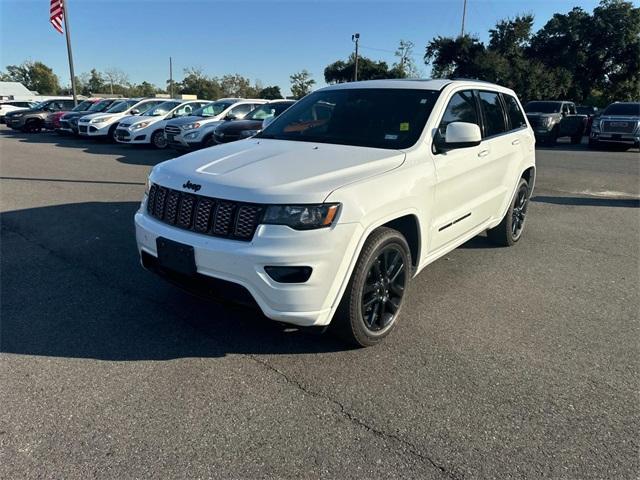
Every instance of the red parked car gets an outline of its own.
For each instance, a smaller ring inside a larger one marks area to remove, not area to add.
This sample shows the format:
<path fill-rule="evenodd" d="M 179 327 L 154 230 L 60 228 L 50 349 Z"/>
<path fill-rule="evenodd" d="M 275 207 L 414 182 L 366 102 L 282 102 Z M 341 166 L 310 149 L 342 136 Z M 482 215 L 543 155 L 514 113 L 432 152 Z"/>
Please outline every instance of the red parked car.
<path fill-rule="evenodd" d="M 65 110 L 66 111 L 57 111 L 52 113 L 46 118 L 45 123 L 45 128 L 51 130 L 60 129 L 60 118 L 70 112 Z M 103 99 L 98 98 L 92 98 L 84 100 L 77 104 L 78 105 L 69 111 L 85 111 L 94 104 Z"/>

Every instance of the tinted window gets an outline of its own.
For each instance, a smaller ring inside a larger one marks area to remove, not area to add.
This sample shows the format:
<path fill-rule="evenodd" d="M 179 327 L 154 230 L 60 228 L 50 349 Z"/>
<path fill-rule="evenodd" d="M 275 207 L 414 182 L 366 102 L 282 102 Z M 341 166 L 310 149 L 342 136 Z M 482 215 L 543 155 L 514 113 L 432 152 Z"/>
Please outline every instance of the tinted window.
<path fill-rule="evenodd" d="M 507 109 L 507 114 L 509 118 L 511 126 L 511 129 L 516 129 L 526 127 L 526 121 L 523 113 L 518 103 L 514 97 L 505 94 L 504 97 Z"/>
<path fill-rule="evenodd" d="M 473 91 L 469 90 L 456 93 L 449 102 L 439 126 L 439 133 L 444 138 L 446 134 L 446 128 L 449 123 L 456 122 L 465 122 L 480 125 L 477 112 Z"/>
<path fill-rule="evenodd" d="M 559 113 L 561 108 L 561 103 L 559 102 L 533 101 L 527 103 L 524 108 L 527 113 Z"/>
<path fill-rule="evenodd" d="M 254 109 L 254 105 L 252 104 L 245 104 L 232 108 L 229 113 L 237 117 L 238 118 L 244 118 L 245 115 Z"/>
<path fill-rule="evenodd" d="M 611 115 L 634 116 L 640 116 L 640 103 L 620 103 L 609 105 L 605 110 L 603 114 L 606 115 Z"/>
<path fill-rule="evenodd" d="M 194 116 L 211 117 L 216 116 L 220 114 L 235 102 L 215 102 L 208 104 L 192 113 Z"/>
<path fill-rule="evenodd" d="M 484 137 L 489 137 L 503 133 L 507 130 L 502 106 L 500 100 L 500 95 L 495 92 L 480 91 L 479 96 L 480 102 L 483 112 L 485 128 Z"/>
<path fill-rule="evenodd" d="M 318 91 L 308 95 L 285 111 L 257 137 L 272 138 L 296 141 L 316 142 L 393 149 L 401 149 L 410 147 L 415 144 L 422 133 L 439 92 L 421 89 L 409 89 L 348 88 L 341 89 Z"/>

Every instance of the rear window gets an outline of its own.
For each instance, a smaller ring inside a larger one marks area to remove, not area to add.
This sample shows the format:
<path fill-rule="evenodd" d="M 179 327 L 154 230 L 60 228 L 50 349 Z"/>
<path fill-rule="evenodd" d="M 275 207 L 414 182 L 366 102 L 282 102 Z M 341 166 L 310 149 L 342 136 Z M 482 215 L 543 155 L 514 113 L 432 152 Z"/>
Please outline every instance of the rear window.
<path fill-rule="evenodd" d="M 563 103 L 559 102 L 531 101 L 527 103 L 524 108 L 527 113 L 560 113 L 562 104 Z"/>
<path fill-rule="evenodd" d="M 640 116 L 640 103 L 620 103 L 618 104 L 612 104 L 608 106 L 605 110 L 603 114 L 606 115 L 636 116 Z"/>

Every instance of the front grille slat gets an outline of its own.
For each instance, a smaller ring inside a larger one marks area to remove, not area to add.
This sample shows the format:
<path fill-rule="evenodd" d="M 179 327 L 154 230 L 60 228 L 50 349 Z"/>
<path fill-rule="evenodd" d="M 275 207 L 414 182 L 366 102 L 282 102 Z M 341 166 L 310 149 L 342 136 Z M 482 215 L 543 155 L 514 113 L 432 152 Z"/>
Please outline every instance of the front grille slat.
<path fill-rule="evenodd" d="M 264 211 L 264 207 L 260 205 L 242 203 L 212 198 L 171 189 L 152 184 L 148 193 L 147 206 L 147 212 L 156 219 L 179 228 L 213 236 L 223 237 L 246 241 L 251 241 Z"/>
<path fill-rule="evenodd" d="M 602 133 L 633 133 L 636 127 L 636 121 L 614 120 L 603 120 L 602 123 Z"/>

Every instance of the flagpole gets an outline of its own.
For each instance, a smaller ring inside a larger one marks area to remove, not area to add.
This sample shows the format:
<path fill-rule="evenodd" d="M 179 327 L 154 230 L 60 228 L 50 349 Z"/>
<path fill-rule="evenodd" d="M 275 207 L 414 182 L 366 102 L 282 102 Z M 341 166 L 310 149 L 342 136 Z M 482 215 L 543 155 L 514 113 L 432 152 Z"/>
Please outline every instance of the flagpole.
<path fill-rule="evenodd" d="M 71 45 L 69 24 L 68 17 L 68 9 L 67 0 L 64 0 L 63 17 L 65 30 L 69 64 L 71 79 L 72 92 L 74 103 L 74 105 L 77 105 L 77 97 L 75 79 L 72 49 Z"/>

